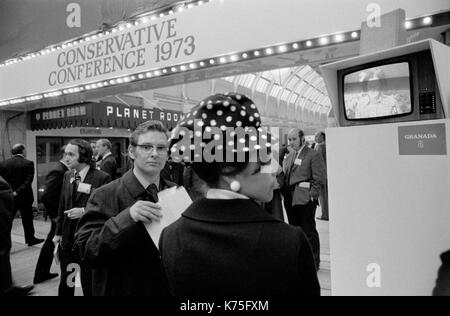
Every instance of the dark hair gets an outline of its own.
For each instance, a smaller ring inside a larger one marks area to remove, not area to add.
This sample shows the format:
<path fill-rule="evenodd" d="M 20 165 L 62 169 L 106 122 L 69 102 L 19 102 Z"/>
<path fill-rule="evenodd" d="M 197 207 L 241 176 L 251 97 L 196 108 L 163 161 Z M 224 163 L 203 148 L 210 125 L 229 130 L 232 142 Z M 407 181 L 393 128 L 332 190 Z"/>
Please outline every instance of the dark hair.
<path fill-rule="evenodd" d="M 79 150 L 79 157 L 78 162 L 81 163 L 91 164 L 92 161 L 93 151 L 91 147 L 90 143 L 82 139 L 72 139 L 74 140 L 70 140 L 68 144 L 75 146 L 77 146 Z"/>
<path fill-rule="evenodd" d="M 108 149 L 109 150 L 113 149 L 112 148 L 112 145 L 110 141 L 107 139 L 100 139 L 99 142 L 101 142 L 104 147 L 105 145 Z"/>
<path fill-rule="evenodd" d="M 23 144 L 17 144 L 15 145 L 14 145 L 11 151 L 11 154 L 14 155 L 20 155 L 24 153 L 25 147 Z"/>
<path fill-rule="evenodd" d="M 67 146 L 65 145 L 61 147 L 59 152 L 58 155 L 60 158 L 60 159 L 64 158 L 65 152 L 65 150 Z"/>
<path fill-rule="evenodd" d="M 322 136 L 324 140 L 326 139 L 326 135 L 325 132 L 321 131 L 320 132 L 319 130 L 318 135 Z"/>
<path fill-rule="evenodd" d="M 131 146 L 135 146 L 138 145 L 138 140 L 140 135 L 144 134 L 150 131 L 155 131 L 160 132 L 165 134 L 167 138 L 168 131 L 164 124 L 158 121 L 148 121 L 139 125 L 132 134 L 131 134 L 129 139 Z"/>

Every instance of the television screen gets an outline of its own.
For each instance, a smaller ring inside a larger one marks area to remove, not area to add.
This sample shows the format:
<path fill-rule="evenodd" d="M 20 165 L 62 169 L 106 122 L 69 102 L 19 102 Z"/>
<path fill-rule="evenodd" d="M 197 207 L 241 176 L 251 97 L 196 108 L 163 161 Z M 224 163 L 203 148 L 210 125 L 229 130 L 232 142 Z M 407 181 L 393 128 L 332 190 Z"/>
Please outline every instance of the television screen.
<path fill-rule="evenodd" d="M 344 92 L 345 112 L 347 119 L 352 120 L 371 119 L 376 118 L 389 117 L 412 113 L 410 70 L 410 66 L 408 62 L 401 62 L 361 70 L 348 74 L 344 78 Z"/>

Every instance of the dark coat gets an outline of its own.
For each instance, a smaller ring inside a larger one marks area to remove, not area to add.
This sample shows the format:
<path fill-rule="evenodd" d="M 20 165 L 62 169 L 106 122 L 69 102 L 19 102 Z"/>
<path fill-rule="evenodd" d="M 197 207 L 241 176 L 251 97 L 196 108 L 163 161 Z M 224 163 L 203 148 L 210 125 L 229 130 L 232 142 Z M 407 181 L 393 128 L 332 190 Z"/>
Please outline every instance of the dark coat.
<path fill-rule="evenodd" d="M 286 158 L 283 165 L 284 178 L 283 195 L 291 202 L 292 202 L 290 206 L 303 205 L 307 205 L 311 199 L 318 200 L 322 187 L 325 183 L 326 179 L 326 170 L 324 161 L 320 153 L 306 146 L 305 147 L 297 158 L 301 161 L 301 165 L 296 165 L 295 162 L 297 155 L 295 151 L 290 153 Z M 298 186 L 302 183 L 307 183 L 310 182 L 310 188 L 305 188 Z"/>
<path fill-rule="evenodd" d="M 16 155 L 11 158 L 1 163 L 0 164 L 0 175 L 8 182 L 12 189 L 17 195 L 14 200 L 17 205 L 28 205 L 33 203 L 34 199 L 32 188 L 32 181 L 33 183 L 35 169 L 34 168 L 34 163 L 30 161 L 19 155 Z"/>
<path fill-rule="evenodd" d="M 87 194 L 78 192 L 73 202 L 72 196 L 72 189 L 73 187 L 70 179 L 74 177 L 74 171 L 67 171 L 64 176 L 63 184 L 58 211 L 58 217 L 56 231 L 56 236 L 62 236 L 61 247 L 64 250 L 72 250 L 74 243 L 74 236 L 79 219 L 71 220 L 64 212 L 73 208 L 81 208 L 86 207 L 88 201 L 94 190 L 103 186 L 111 181 L 109 175 L 101 171 L 99 171 L 91 167 L 86 176 L 83 182 L 92 186 L 90 194 Z"/>
<path fill-rule="evenodd" d="M 116 179 L 117 169 L 117 163 L 115 157 L 112 155 L 108 155 L 108 156 L 100 161 L 100 165 L 99 166 L 100 170 L 110 175 L 110 176 L 112 180 Z"/>
<path fill-rule="evenodd" d="M 434 296 L 450 296 L 450 251 L 449 251 L 441 255 L 442 263 L 442 265 L 439 270 L 437 282 L 436 280 L 436 286 L 433 293 Z"/>
<path fill-rule="evenodd" d="M 137 201 L 141 200 L 145 190 L 135 176 L 132 169 L 121 178 L 101 188 L 94 193 L 87 206 L 86 213 L 80 221 L 76 237 L 82 260 L 92 268 L 93 282 L 94 286 L 93 291 L 93 296 L 136 296 L 141 295 L 160 296 L 169 294 L 166 280 L 161 268 L 159 252 L 149 235 L 144 225 L 133 221 L 130 215 L 130 209 Z M 161 178 L 161 189 L 175 186 Z"/>
<path fill-rule="evenodd" d="M 66 165 L 59 161 L 54 168 L 47 174 L 46 179 L 44 194 L 42 196 L 42 201 L 45 207 L 46 215 L 53 219 L 58 216 L 58 212 L 59 204 L 63 183 L 65 173 L 68 171 L 68 167 Z"/>
<path fill-rule="evenodd" d="M 12 281 L 10 260 L 11 240 L 12 217 L 13 199 L 13 191 L 7 182 L 0 176 L 0 297 L 4 292 L 4 291 L 12 286 Z"/>
<path fill-rule="evenodd" d="M 196 201 L 183 213 L 182 218 L 166 228 L 161 236 L 160 247 L 163 265 L 173 295 L 184 297 L 209 297 L 213 296 L 236 297 L 267 297 L 281 295 L 320 295 L 320 288 L 311 251 L 307 240 L 301 229 L 290 226 L 272 217 L 251 200 L 215 200 L 201 199 Z"/>

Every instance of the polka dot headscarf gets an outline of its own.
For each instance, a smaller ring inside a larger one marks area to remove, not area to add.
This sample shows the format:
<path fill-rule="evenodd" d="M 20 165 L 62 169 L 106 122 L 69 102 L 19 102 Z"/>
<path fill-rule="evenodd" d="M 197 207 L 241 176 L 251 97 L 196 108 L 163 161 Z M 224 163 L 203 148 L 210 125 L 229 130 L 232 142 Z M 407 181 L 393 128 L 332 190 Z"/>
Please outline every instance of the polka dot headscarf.
<path fill-rule="evenodd" d="M 217 94 L 206 98 L 185 115 L 184 119 L 180 121 L 172 133 L 171 140 L 171 152 L 173 161 L 180 161 L 191 162 L 199 157 L 199 150 L 212 150 L 214 154 L 218 151 L 237 153 L 260 150 L 262 146 L 270 147 L 267 134 L 261 127 L 261 118 L 256 105 L 245 95 L 233 93 Z"/>

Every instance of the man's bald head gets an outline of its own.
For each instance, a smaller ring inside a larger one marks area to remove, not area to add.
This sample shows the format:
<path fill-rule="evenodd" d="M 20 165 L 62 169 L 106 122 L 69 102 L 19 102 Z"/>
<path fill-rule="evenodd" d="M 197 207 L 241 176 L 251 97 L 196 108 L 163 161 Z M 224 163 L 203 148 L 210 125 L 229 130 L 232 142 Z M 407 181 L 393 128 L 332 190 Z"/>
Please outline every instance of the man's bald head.
<path fill-rule="evenodd" d="M 12 148 L 11 152 L 13 156 L 14 155 L 25 155 L 25 145 L 21 144 L 15 144 Z"/>
<path fill-rule="evenodd" d="M 288 137 L 288 142 L 290 147 L 296 151 L 298 151 L 303 145 L 305 141 L 305 139 L 304 132 L 301 130 L 297 128 L 294 128 L 289 132 Z"/>

